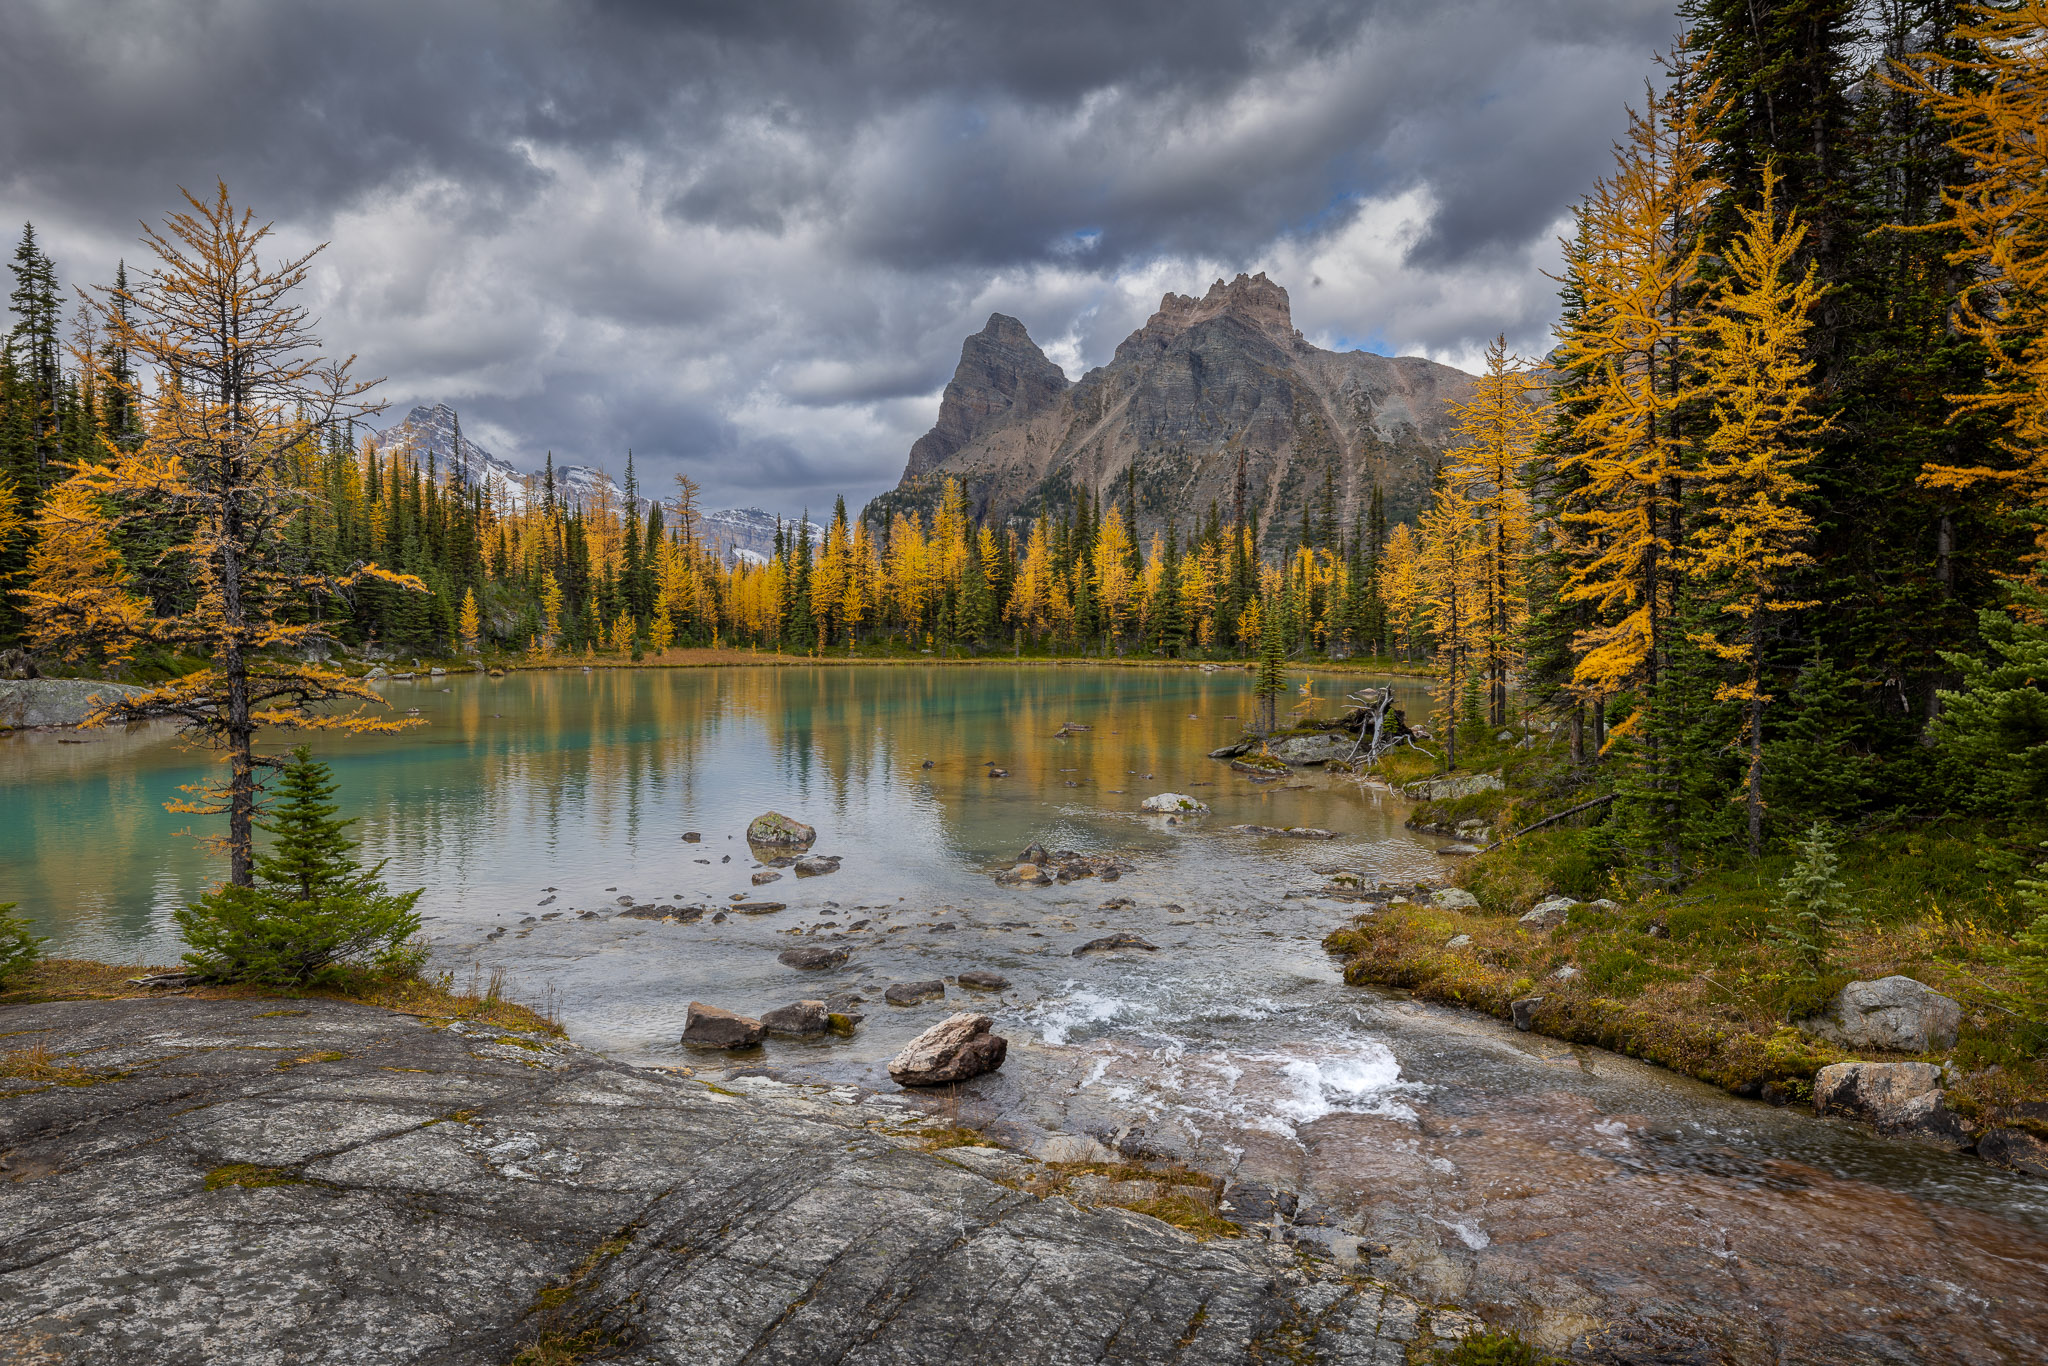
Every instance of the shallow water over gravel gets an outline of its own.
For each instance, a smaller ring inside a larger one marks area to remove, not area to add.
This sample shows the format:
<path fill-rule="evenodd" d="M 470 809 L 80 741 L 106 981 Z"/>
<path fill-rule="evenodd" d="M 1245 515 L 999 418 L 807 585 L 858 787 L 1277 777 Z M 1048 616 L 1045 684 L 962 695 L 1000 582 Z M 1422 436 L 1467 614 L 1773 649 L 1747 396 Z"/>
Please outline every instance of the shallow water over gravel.
<path fill-rule="evenodd" d="M 552 995 L 577 1039 L 634 1061 L 888 1087 L 882 1064 L 920 1030 L 970 1003 L 997 1016 L 1012 1060 L 950 1101 L 1018 1146 L 1077 1156 L 1096 1143 L 1193 1164 L 1296 1193 L 1300 1235 L 1432 1297 L 1472 1303 L 1599 1358 L 1634 1361 L 2037 1361 L 2048 1355 L 2048 1189 L 1973 1162 L 1735 1098 L 1630 1060 L 1516 1033 L 1489 1020 L 1344 986 L 1318 941 L 1349 909 L 1303 896 L 1333 864 L 1389 880 L 1443 875 L 1436 844 L 1406 832 L 1399 798 L 1338 776 L 1259 786 L 1202 756 L 1234 735 L 1252 703 L 1245 673 L 1073 668 L 800 669 L 560 673 L 393 682 L 386 693 L 432 723 L 400 738 L 322 741 L 369 847 L 398 886 L 421 885 L 440 962 L 463 978 L 504 968 L 519 996 Z M 160 735 L 134 732 L 67 746 L 49 734 L 0 740 L 0 900 L 20 900 L 66 952 L 132 961 L 175 958 L 168 911 L 211 873 L 157 803 L 205 767 Z M 748 1012 L 846 990 L 869 998 L 853 1041 L 771 1043 L 751 1057 L 687 1055 L 675 1041 L 692 998 Z M 818 852 L 844 856 L 839 873 L 752 886 L 744 823 L 771 806 L 819 827 Z M 1044 888 L 998 886 L 990 875 L 1031 841 L 1120 858 L 1129 872 Z M 882 1004 L 882 987 L 971 968 L 1000 971 L 1012 987 L 903 1009 Z M 1179 825 L 1136 812 L 1142 797 L 1167 789 L 1200 796 L 1215 814 Z M 844 968 L 804 974 L 775 957 L 798 941 L 850 948 Z M 1343 833 L 1334 843 L 1260 840 L 1224 826 L 1317 824 Z M 619 918 L 626 903 L 711 907 L 696 924 Z M 1120 930 L 1159 946 L 1075 957 L 1075 947 Z M 736 895 L 788 903 L 779 913 L 711 918 Z M 1318 684 L 1333 703 L 1352 679 Z"/>

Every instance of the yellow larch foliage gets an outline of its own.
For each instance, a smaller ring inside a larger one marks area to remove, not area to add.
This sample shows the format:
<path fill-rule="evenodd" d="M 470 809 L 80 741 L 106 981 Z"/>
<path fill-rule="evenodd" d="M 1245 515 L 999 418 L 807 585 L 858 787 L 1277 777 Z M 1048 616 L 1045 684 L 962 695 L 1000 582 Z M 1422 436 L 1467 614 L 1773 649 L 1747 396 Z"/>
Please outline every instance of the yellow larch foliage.
<path fill-rule="evenodd" d="M 1561 333 L 1559 367 L 1580 373 L 1583 411 L 1573 426 L 1578 446 L 1558 460 L 1581 480 L 1564 515 L 1588 553 L 1567 569 L 1561 600 L 1592 603 L 1603 619 L 1577 640 L 1576 682 L 1591 691 L 1609 693 L 1654 685 L 1672 607 L 1684 447 L 1676 414 L 1697 396 L 1683 358 L 1699 333 L 1698 308 L 1689 301 L 1704 252 L 1698 227 L 1719 188 L 1706 173 L 1714 91 L 1694 99 L 1682 90 L 1650 96 L 1642 112 L 1630 110 L 1627 138 L 1616 148 L 1616 166 L 1579 208 L 1571 277 L 1581 296 L 1581 311 Z"/>
<path fill-rule="evenodd" d="M 1971 178 L 1943 192 L 1949 216 L 1932 228 L 1957 231 L 1964 245 L 1949 259 L 1970 266 L 1976 282 L 1963 292 L 1956 315 L 1959 326 L 1983 343 L 1992 361 L 1991 385 L 1982 393 L 1949 396 L 1958 414 L 1981 411 L 2003 415 L 2005 434 L 1999 445 L 2012 461 L 2009 467 L 1926 465 L 1921 482 L 1938 489 L 1991 488 L 2012 508 L 2048 506 L 2048 131 L 2048 0 L 2014 0 L 2006 5 L 1962 7 L 1968 18 L 1953 34 L 1975 48 L 1963 58 L 1928 53 L 1894 67 L 1896 79 L 1954 131 L 1947 145 L 1967 162 Z M 2048 520 L 2036 530 L 2035 573 L 2048 557 Z M 1963 78 L 1944 88 L 1930 77 L 1941 70 Z"/>
<path fill-rule="evenodd" d="M 461 651 L 465 654 L 475 654 L 479 651 L 481 626 L 480 615 L 473 588 L 466 588 L 458 617 L 458 632 Z"/>
<path fill-rule="evenodd" d="M 27 636 L 33 645 L 70 663 L 124 661 L 150 628 L 149 605 L 131 591 L 131 577 L 112 539 L 112 527 L 97 496 L 75 478 L 60 485 L 47 496 L 34 521 L 36 536 L 26 563 L 26 586 L 14 592 L 15 599 L 27 622 Z"/>
<path fill-rule="evenodd" d="M 1136 586 L 1128 562 L 1132 542 L 1119 507 L 1112 501 L 1102 517 L 1095 549 L 1094 587 L 1097 606 L 1112 638 L 1121 639 L 1129 615 Z"/>
<path fill-rule="evenodd" d="M 1766 166 L 1760 207 L 1741 207 L 1744 228 L 1723 252 L 1727 274 L 1716 286 L 1700 349 L 1704 389 L 1712 395 L 1712 427 L 1704 442 L 1705 459 L 1692 474 L 1701 511 L 1687 546 L 1686 566 L 1720 597 L 1720 610 L 1739 624 L 1732 641 L 1707 633 L 1692 638 L 1710 653 L 1742 666 L 1742 679 L 1719 687 L 1716 698 L 1745 703 L 1742 736 L 1750 758 L 1745 786 L 1750 853 L 1760 852 L 1762 808 L 1762 713 L 1770 698 L 1762 686 L 1763 640 L 1768 616 L 1811 606 L 1782 596 L 1793 573 L 1813 563 L 1805 548 L 1813 523 L 1798 501 L 1813 489 L 1798 473 L 1813 457 L 1806 442 L 1827 426 L 1813 409 L 1814 394 L 1804 345 L 1813 309 L 1824 292 L 1811 262 L 1802 275 L 1793 265 L 1807 230 L 1789 219 L 1781 228 L 1776 218 L 1777 173 Z"/>
<path fill-rule="evenodd" d="M 1543 384 L 1532 370 L 1509 355 L 1502 335 L 1487 347 L 1487 366 L 1470 401 L 1451 404 L 1450 412 L 1462 444 L 1447 453 L 1447 478 L 1462 483 L 1479 530 L 1479 602 L 1475 605 L 1482 669 L 1488 691 L 1488 715 L 1492 725 L 1505 725 L 1508 679 L 1519 657 L 1520 634 L 1528 615 L 1526 572 L 1530 530 L 1529 500 L 1521 478 L 1544 430 Z"/>

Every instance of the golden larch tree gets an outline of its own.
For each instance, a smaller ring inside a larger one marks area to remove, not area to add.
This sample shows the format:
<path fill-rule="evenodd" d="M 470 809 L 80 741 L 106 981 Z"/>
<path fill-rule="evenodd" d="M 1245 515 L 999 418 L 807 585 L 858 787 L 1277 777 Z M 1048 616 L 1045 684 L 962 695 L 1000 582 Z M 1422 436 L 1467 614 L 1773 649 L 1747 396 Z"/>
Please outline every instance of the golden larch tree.
<path fill-rule="evenodd" d="M 1521 478 L 1545 428 L 1541 380 L 1507 352 L 1504 334 L 1488 345 L 1486 371 L 1478 380 L 1472 400 L 1452 404 L 1449 411 L 1462 444 L 1447 453 L 1447 477 L 1463 484 L 1480 536 L 1480 664 L 1486 680 L 1489 722 L 1496 727 L 1506 724 L 1508 681 L 1518 655 L 1521 630 L 1527 616 L 1526 571 L 1530 526 L 1529 500 Z"/>
<path fill-rule="evenodd" d="M 26 622 L 28 639 L 37 649 L 51 652 L 68 663 L 116 663 L 128 660 L 132 647 L 149 635 L 152 623 L 149 604 L 132 591 L 132 578 L 113 540 L 113 527 L 97 494 L 75 477 L 54 488 L 34 517 L 36 535 L 26 563 L 26 586 L 13 593 Z"/>
<path fill-rule="evenodd" d="M 481 619 L 473 587 L 465 589 L 458 617 L 458 633 L 461 651 L 466 655 L 474 655 L 480 653 L 481 635 Z"/>
<path fill-rule="evenodd" d="M 1967 162 L 1970 178 L 1943 191 L 1948 216 L 1930 228 L 1956 231 L 1963 244 L 1949 259 L 1970 267 L 1974 282 L 1962 292 L 1955 315 L 1959 326 L 1982 343 L 1991 360 L 1990 384 L 1980 393 L 1949 396 L 1958 416 L 1976 411 L 1997 414 L 2004 422 L 2004 466 L 1929 464 L 1921 481 L 1933 489 L 1992 490 L 2010 508 L 2048 508 L 2048 0 L 2015 0 L 2007 5 L 1962 7 L 1968 18 L 1953 34 L 1975 50 L 1963 57 L 1926 53 L 1894 68 L 1896 79 L 1954 131 L 1947 145 Z M 2048 558 L 2048 517 L 2036 516 L 2035 574 Z M 1931 77 L 1942 70 L 1961 78 L 1945 89 Z"/>
<path fill-rule="evenodd" d="M 102 439 L 97 460 L 80 465 L 73 480 L 121 521 L 145 520 L 173 537 L 146 565 L 129 566 L 168 587 L 169 611 L 147 622 L 154 641 L 207 659 L 205 669 L 97 707 L 89 725 L 172 717 L 224 754 L 227 780 L 196 786 L 173 810 L 226 816 L 230 884 L 251 885 L 258 766 L 279 766 L 253 750 L 262 727 L 389 730 L 407 723 L 331 709 L 337 703 L 384 704 L 367 683 L 305 659 L 327 637 L 320 623 L 291 623 L 285 615 L 310 588 L 345 595 L 366 576 L 425 593 L 424 583 L 364 564 L 337 578 L 316 578 L 304 564 L 291 531 L 309 496 L 288 478 L 295 452 L 340 422 L 370 411 L 348 362 L 323 359 L 306 313 L 293 299 L 316 251 L 268 265 L 258 255 L 271 229 L 234 208 L 223 183 L 208 201 L 185 195 L 191 212 L 175 212 L 143 238 L 157 260 L 126 292 L 101 292 L 95 306 L 108 341 L 161 377 L 144 407 L 144 438 L 131 449 Z"/>
<path fill-rule="evenodd" d="M 1742 668 L 1741 680 L 1720 686 L 1716 699 L 1744 704 L 1743 733 L 1749 759 L 1744 789 L 1749 853 L 1760 854 L 1763 816 L 1763 711 L 1771 699 L 1763 687 L 1764 641 L 1771 616 L 1812 606 L 1784 595 L 1792 575 L 1813 563 L 1806 551 L 1813 521 L 1798 501 L 1813 490 L 1798 473 L 1814 456 L 1807 442 L 1826 426 L 1816 413 L 1805 344 L 1813 309 L 1825 291 L 1811 262 L 1802 274 L 1794 264 L 1807 230 L 1801 223 L 1777 223 L 1776 192 L 1780 177 L 1767 165 L 1759 207 L 1740 206 L 1743 229 L 1723 251 L 1725 275 L 1716 283 L 1699 350 L 1703 390 L 1711 396 L 1711 427 L 1704 441 L 1704 459 L 1692 474 L 1699 511 L 1684 560 L 1738 627 L 1730 641 L 1712 633 L 1692 636 L 1705 650 Z"/>

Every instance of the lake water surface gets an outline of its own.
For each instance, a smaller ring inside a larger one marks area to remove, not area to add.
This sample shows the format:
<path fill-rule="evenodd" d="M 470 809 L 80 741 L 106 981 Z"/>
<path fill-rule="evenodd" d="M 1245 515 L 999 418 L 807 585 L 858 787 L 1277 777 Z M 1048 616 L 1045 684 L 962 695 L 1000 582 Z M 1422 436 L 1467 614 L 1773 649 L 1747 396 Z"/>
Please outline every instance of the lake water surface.
<path fill-rule="evenodd" d="M 961 1112 L 1019 1146 L 1067 1156 L 1108 1145 L 1294 1191 L 1329 1251 L 1427 1296 L 1472 1304 L 1600 1360 L 2032 1362 L 2048 1358 L 2048 1194 L 2040 1184 L 1964 1159 L 1736 1098 L 1617 1056 L 1518 1034 L 1493 1021 L 1344 985 L 1319 940 L 1352 909 L 1306 895 L 1334 865 L 1386 880 L 1444 877 L 1449 865 L 1403 825 L 1407 805 L 1387 790 L 1336 774 L 1260 785 L 1205 757 L 1251 713 L 1250 676 L 1233 670 L 1009 667 L 799 668 L 568 671 L 389 682 L 385 695 L 428 723 L 398 737 L 313 737 L 393 886 L 420 886 L 439 965 L 460 975 L 503 969 L 522 998 L 551 997 L 577 1040 L 637 1062 L 888 1088 L 883 1063 L 920 1030 L 968 1005 L 994 1013 L 1013 1048 L 1003 1071 L 959 1089 Z M 0 900 L 18 900 L 62 953 L 124 961 L 175 962 L 171 911 L 219 873 L 161 804 L 209 766 L 160 730 L 0 739 Z M 690 1000 L 751 1012 L 836 992 L 862 995 L 867 1019 L 854 1040 L 771 1043 L 751 1058 L 689 1056 L 677 1041 Z M 770 807 L 818 827 L 817 851 L 844 856 L 839 873 L 754 886 L 745 824 Z M 1127 873 L 1041 888 L 997 885 L 992 876 L 1031 842 L 1119 858 Z M 1000 971 L 1013 986 L 905 1009 L 881 1003 L 882 987 L 971 969 Z M 847 965 L 821 974 L 782 967 L 775 955 L 797 941 L 849 948 Z M 1176 824 L 1137 811 L 1142 797 L 1169 789 L 1200 797 L 1214 814 Z M 1224 829 L 1238 823 L 1324 826 L 1344 836 L 1331 843 L 1260 839 Z M 708 906 L 695 924 L 621 918 L 625 906 Z M 1158 948 L 1075 956 L 1085 941 L 1126 929 Z M 787 903 L 771 914 L 712 916 L 739 897 Z M 1332 705 L 1358 679 L 1318 682 Z"/>

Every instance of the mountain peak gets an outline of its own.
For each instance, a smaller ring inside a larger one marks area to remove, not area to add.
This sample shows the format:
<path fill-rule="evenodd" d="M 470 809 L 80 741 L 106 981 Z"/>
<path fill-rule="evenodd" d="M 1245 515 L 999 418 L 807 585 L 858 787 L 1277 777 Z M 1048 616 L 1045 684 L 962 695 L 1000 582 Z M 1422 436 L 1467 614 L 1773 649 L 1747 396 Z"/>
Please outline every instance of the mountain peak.
<path fill-rule="evenodd" d="M 1168 292 L 1162 299 L 1159 310 L 1149 319 L 1141 332 L 1158 338 L 1175 334 L 1226 314 L 1240 318 L 1284 344 L 1294 344 L 1301 340 L 1291 321 L 1291 304 L 1286 290 L 1261 272 L 1251 276 L 1240 272 L 1233 281 L 1216 280 L 1202 298 Z"/>
<path fill-rule="evenodd" d="M 956 370 L 944 393 L 937 422 L 912 448 L 905 477 L 914 477 L 941 464 L 984 431 L 1023 417 L 1052 403 L 1070 386 L 1061 368 L 1046 357 L 1019 319 L 993 312 L 982 330 L 966 338 Z"/>

